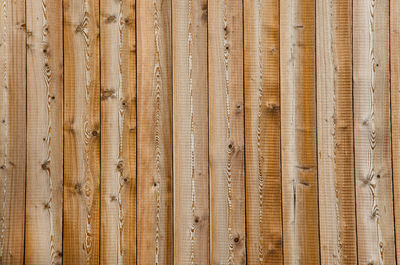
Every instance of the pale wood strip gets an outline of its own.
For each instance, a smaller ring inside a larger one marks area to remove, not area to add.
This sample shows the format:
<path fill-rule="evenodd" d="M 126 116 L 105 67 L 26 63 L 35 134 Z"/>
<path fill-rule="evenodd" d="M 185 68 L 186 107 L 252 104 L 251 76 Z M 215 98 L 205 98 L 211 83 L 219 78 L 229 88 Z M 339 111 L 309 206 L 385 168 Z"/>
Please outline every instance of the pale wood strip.
<path fill-rule="evenodd" d="M 317 27 L 317 83 L 318 151 L 319 156 L 318 165 L 320 221 L 320 234 L 321 264 L 357 264 L 357 257 L 355 200 L 354 182 L 353 141 L 352 74 L 352 0 L 344 0 L 331 3 L 323 0 L 316 1 Z"/>
<path fill-rule="evenodd" d="M 389 1 L 361 0 L 353 0 L 353 44 L 354 116 L 355 172 L 356 180 L 357 216 L 358 258 L 359 264 L 395 264 L 394 228 L 393 219 L 392 174 L 391 154 L 390 121 L 389 60 Z"/>
<path fill-rule="evenodd" d="M 64 0 L 64 65 L 65 69 L 64 110 L 64 233 L 63 250 L 64 264 L 99 264 L 99 256 L 100 183 L 100 129 L 99 44 L 99 0 Z"/>
<path fill-rule="evenodd" d="M 138 107 L 137 156 L 138 169 L 137 174 L 138 199 L 137 242 L 138 264 L 173 264 L 173 239 L 172 170 L 172 75 L 171 40 L 171 0 L 137 0 L 137 69 L 138 73 L 137 86 Z"/>
<path fill-rule="evenodd" d="M 315 2 L 307 0 L 294 1 L 288 0 L 280 0 L 280 33 L 281 57 L 280 61 L 281 71 L 281 138 L 283 207 L 283 225 L 284 257 L 285 264 L 319 264 L 318 187 L 317 177 L 316 128 L 315 61 Z"/>
<path fill-rule="evenodd" d="M 282 243 L 281 192 L 280 147 L 280 117 L 279 72 L 279 0 L 252 0 L 244 2 L 244 60 L 245 82 L 245 118 L 246 182 L 246 206 L 247 254 L 248 264 L 283 264 Z"/>
<path fill-rule="evenodd" d="M 24 252 L 24 231 L 25 209 L 26 131 L 26 53 L 25 42 L 26 44 L 25 4 L 25 0 L 1 0 L 0 5 L 0 122 L 0 225 L 0 264 L 23 264 Z"/>
<path fill-rule="evenodd" d="M 102 133 L 101 144 L 101 247 L 101 264 L 134 264 L 136 260 L 136 71 L 135 30 L 135 0 L 108 1 L 102 0 L 100 4 L 101 8 L 100 24 L 101 32 L 101 126 Z"/>
<path fill-rule="evenodd" d="M 391 61 L 390 70 L 391 74 L 390 78 L 391 96 L 391 124 L 392 128 L 391 133 L 392 144 L 393 178 L 394 202 L 395 226 L 395 231 L 397 258 L 397 263 L 400 264 L 400 52 L 397 47 L 400 45 L 400 1 L 390 1 L 390 63 Z"/>
<path fill-rule="evenodd" d="M 173 0 L 173 52 L 174 98 L 173 102 L 174 162 L 174 264 L 209 264 L 209 211 L 208 154 L 208 109 L 207 64 L 207 0 Z"/>
<path fill-rule="evenodd" d="M 225 0 L 221 1 L 209 1 L 209 13 L 208 48 L 209 58 L 208 62 L 209 68 L 209 119 L 210 123 L 209 132 L 210 177 L 211 215 L 211 264 L 240 264 L 246 262 L 245 213 L 244 153 L 243 81 L 243 36 L 242 1 L 236 0 L 232 1 Z"/>
<path fill-rule="evenodd" d="M 27 14 L 27 124 L 27 175 L 26 198 L 26 235 L 25 264 L 60 264 L 62 260 L 62 226 L 63 204 L 63 60 L 62 37 L 62 3 L 58 1 L 52 1 L 44 0 L 40 1 L 26 0 Z"/>

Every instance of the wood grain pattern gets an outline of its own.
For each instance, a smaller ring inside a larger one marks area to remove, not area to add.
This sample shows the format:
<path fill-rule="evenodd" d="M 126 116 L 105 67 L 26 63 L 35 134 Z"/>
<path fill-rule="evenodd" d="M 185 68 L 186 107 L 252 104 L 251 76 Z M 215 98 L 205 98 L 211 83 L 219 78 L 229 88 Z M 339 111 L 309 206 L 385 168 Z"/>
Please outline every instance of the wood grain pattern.
<path fill-rule="evenodd" d="M 26 0 L 26 9 L 31 11 L 27 13 L 27 118 L 27 179 L 26 202 L 26 233 L 25 264 L 62 264 L 62 231 L 63 199 L 63 139 L 62 135 L 63 127 L 63 61 L 62 38 L 62 7 L 61 2 L 44 0 L 39 1 Z"/>
<path fill-rule="evenodd" d="M 283 228 L 284 256 L 285 264 L 319 264 L 318 187 L 317 177 L 316 128 L 315 59 L 315 1 L 303 0 L 298 1 L 280 0 L 280 30 L 281 58 L 280 62 L 281 70 L 281 141 L 283 206 Z"/>
<path fill-rule="evenodd" d="M 390 68 L 391 106 L 391 133 L 392 145 L 393 177 L 394 205 L 395 223 L 396 255 L 398 265 L 400 262 L 400 53 L 396 47 L 399 47 L 400 43 L 400 1 L 390 1 Z"/>
<path fill-rule="evenodd" d="M 134 264 L 136 260 L 136 66 L 135 61 L 136 57 L 135 44 L 135 0 L 123 0 L 121 1 L 101 1 L 101 15 L 100 19 L 101 37 L 101 129 L 102 133 L 101 142 L 101 252 L 101 264 Z"/>
<path fill-rule="evenodd" d="M 214 0 L 0 0 L 0 264 L 160 264 L 395 264 L 400 262 L 400 56 L 397 48 L 400 44 L 400 2 L 395 0 Z"/>
<path fill-rule="evenodd" d="M 243 81 L 243 36 L 242 1 L 225 1 L 209 1 L 209 8 L 208 33 L 209 75 L 209 123 L 210 188 L 211 204 L 210 208 L 211 222 L 211 264 L 246 264 L 245 213 L 244 159 Z"/>
<path fill-rule="evenodd" d="M 355 0 L 353 4 L 353 24 L 354 92 L 354 123 L 355 165 L 357 209 L 357 225 L 359 264 L 373 263 L 380 264 L 395 264 L 394 232 L 393 215 L 390 124 L 389 57 L 389 2 L 372 0 L 368 1 Z"/>
<path fill-rule="evenodd" d="M 244 2 L 244 60 L 245 82 L 245 132 L 246 154 L 246 206 L 247 256 L 247 264 L 283 264 L 282 241 L 281 191 L 280 148 L 280 117 L 279 72 L 279 1 L 252 0 Z"/>
<path fill-rule="evenodd" d="M 317 46 L 317 82 L 318 166 L 319 200 L 320 218 L 320 238 L 321 264 L 357 264 L 355 202 L 353 148 L 353 119 L 352 94 L 352 1 L 344 1 L 330 2 L 319 0 L 316 4 Z"/>
<path fill-rule="evenodd" d="M 25 30 L 26 28 L 25 19 L 25 1 L 21 0 L 14 1 L 8 0 L 1 0 L 0 5 L 0 126 L 0 246 L 0 264 L 23 264 L 24 254 L 24 224 L 25 216 L 26 144 L 26 44 Z"/>
<path fill-rule="evenodd" d="M 65 0 L 64 5 L 64 69 L 65 73 L 64 108 L 64 221 L 63 256 L 65 264 L 99 264 L 100 210 L 100 129 L 99 44 L 99 2 L 94 0 Z"/>
<path fill-rule="evenodd" d="M 208 175 L 208 103 L 207 70 L 207 0 L 173 0 L 173 7 L 173 52 L 174 56 L 173 61 L 174 98 L 173 113 L 174 181 L 174 264 L 209 264 L 209 195 L 208 190 L 209 186 Z"/>
<path fill-rule="evenodd" d="M 137 86 L 138 108 L 137 157 L 138 169 L 137 173 L 138 177 L 137 183 L 138 189 L 138 216 L 137 229 L 138 233 L 137 242 L 138 264 L 173 264 L 173 237 L 172 170 L 172 79 L 171 36 L 171 0 L 137 0 L 137 48 L 137 69 L 138 73 Z"/>

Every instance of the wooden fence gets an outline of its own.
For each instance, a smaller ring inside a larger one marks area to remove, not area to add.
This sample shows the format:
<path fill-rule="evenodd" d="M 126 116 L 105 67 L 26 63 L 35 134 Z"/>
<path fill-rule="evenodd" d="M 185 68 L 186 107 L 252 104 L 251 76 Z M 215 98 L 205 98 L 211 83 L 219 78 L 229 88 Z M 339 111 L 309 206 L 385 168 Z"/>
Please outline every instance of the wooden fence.
<path fill-rule="evenodd" d="M 0 0 L 0 264 L 91 264 L 117 265 L 124 264 L 302 264 L 396 264 L 400 257 L 400 1 L 390 0 L 111 0 Z"/>

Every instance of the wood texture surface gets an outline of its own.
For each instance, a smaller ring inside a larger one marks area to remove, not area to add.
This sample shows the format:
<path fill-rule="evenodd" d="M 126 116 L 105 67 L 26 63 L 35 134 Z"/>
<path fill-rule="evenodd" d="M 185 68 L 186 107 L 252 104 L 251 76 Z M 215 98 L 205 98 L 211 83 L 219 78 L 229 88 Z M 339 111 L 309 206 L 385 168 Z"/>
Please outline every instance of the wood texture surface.
<path fill-rule="evenodd" d="M 26 160 L 26 48 L 25 1 L 21 0 L 14 1 L 8 0 L 3 0 L 0 4 L 0 56 L 1 60 L 0 65 L 0 187 L 1 191 L 0 200 L 0 264 L 23 264 L 24 254 L 24 240 L 25 200 Z"/>
<path fill-rule="evenodd" d="M 63 258 L 65 264 L 99 264 L 100 212 L 100 100 L 99 37 L 99 2 L 95 0 L 66 0 L 63 5 L 64 9 L 64 114 L 64 193 Z"/>
<path fill-rule="evenodd" d="M 135 1 L 130 0 L 122 1 L 101 1 L 100 19 L 101 37 L 101 124 L 101 239 L 101 264 L 134 264 L 136 260 L 136 76 L 135 25 Z"/>
<path fill-rule="evenodd" d="M 62 259 L 63 185 L 63 67 L 62 30 L 62 7 L 61 2 L 42 0 L 44 1 L 34 1 L 26 0 L 27 16 L 27 129 L 27 178 L 26 201 L 26 233 L 25 264 L 62 264 Z M 37 244 L 38 240 L 42 244 Z"/>
<path fill-rule="evenodd" d="M 281 81 L 281 124 L 282 134 L 281 138 L 282 174 L 282 195 L 284 258 L 286 264 L 319 264 L 319 233 L 317 164 L 316 125 L 315 52 L 315 1 L 303 0 L 297 1 L 281 0 L 280 11 L 280 39 L 281 47 L 280 51 Z"/>
<path fill-rule="evenodd" d="M 397 259 L 397 263 L 400 263 L 400 53 L 396 48 L 400 43 L 400 2 L 396 1 L 390 1 L 390 67 L 391 107 L 391 128 L 393 172 L 393 188 L 395 223 L 396 255 Z"/>
<path fill-rule="evenodd" d="M 245 83 L 245 121 L 246 167 L 246 204 L 247 264 L 283 264 L 282 241 L 281 191 L 280 148 L 280 104 L 279 69 L 279 0 L 253 0 L 244 2 L 244 61 Z"/>
<path fill-rule="evenodd" d="M 357 264 L 355 192 L 354 188 L 353 135 L 352 79 L 352 1 L 345 0 L 332 3 L 320 0 L 316 4 L 316 24 L 317 70 L 317 83 L 318 167 L 319 201 L 320 227 L 320 240 L 321 264 Z"/>
<path fill-rule="evenodd" d="M 177 264 L 350 264 L 395 264 L 400 262 L 400 73 L 400 2 L 393 0 L 213 0 L 0 0 L 0 264 L 82 264 L 99 265 L 150 264 L 168 265 Z"/>
<path fill-rule="evenodd" d="M 243 34 L 242 1 L 235 0 L 231 1 L 226 0 L 222 1 L 209 1 L 208 33 L 209 101 L 209 144 L 210 178 L 210 189 L 211 203 L 210 207 L 211 223 L 211 264 L 246 264 L 245 211 L 244 159 L 243 71 Z"/>
<path fill-rule="evenodd" d="M 137 80 L 138 114 L 137 149 L 138 177 L 137 181 L 138 193 L 137 251 L 138 255 L 137 264 L 173 264 L 173 212 L 172 189 L 172 78 L 171 35 L 171 0 L 137 0 L 137 6 Z"/>
<path fill-rule="evenodd" d="M 354 100 L 354 135 L 357 212 L 358 259 L 360 264 L 374 263 L 379 264 L 395 264 L 392 181 L 390 122 L 389 52 L 389 1 L 367 1 L 355 0 L 353 4 L 353 26 L 354 90 L 353 94 Z"/>
<path fill-rule="evenodd" d="M 207 0 L 174 0 L 172 4 L 173 8 L 173 56 L 173 95 L 173 108 L 174 196 L 174 264 L 209 264 L 209 212 L 208 149 L 208 106 L 207 63 Z"/>

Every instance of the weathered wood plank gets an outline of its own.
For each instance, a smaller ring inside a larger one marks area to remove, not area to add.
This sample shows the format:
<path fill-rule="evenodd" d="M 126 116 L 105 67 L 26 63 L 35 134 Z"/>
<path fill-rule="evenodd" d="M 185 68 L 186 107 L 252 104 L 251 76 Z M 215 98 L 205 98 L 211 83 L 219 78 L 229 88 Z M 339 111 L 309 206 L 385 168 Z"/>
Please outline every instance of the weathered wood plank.
<path fill-rule="evenodd" d="M 173 7 L 173 62 L 174 98 L 173 102 L 174 174 L 174 264 L 209 264 L 209 198 L 208 165 L 208 106 L 207 65 L 207 0 L 173 0 Z"/>
<path fill-rule="evenodd" d="M 137 244 L 138 264 L 173 264 L 173 241 L 172 168 L 172 75 L 171 40 L 171 0 L 137 0 L 137 69 L 138 73 L 137 86 L 138 108 L 137 155 L 138 197 Z"/>
<path fill-rule="evenodd" d="M 23 264 L 24 252 L 24 240 L 25 200 L 26 136 L 26 84 L 25 11 L 25 0 L 19 0 L 14 1 L 8 0 L 2 0 L 0 4 L 0 124 L 0 235 L 0 264 Z"/>
<path fill-rule="evenodd" d="M 390 128 L 389 59 L 389 1 L 372 1 L 355 0 L 353 4 L 353 48 L 354 112 L 354 134 L 357 211 L 358 257 L 360 264 L 374 263 L 379 264 L 395 264 L 393 212 L 391 151 Z"/>
<path fill-rule="evenodd" d="M 392 129 L 391 133 L 392 145 L 393 177 L 394 205 L 395 223 L 396 252 L 397 262 L 400 265 L 400 52 L 397 47 L 400 45 L 400 1 L 390 1 L 390 63 L 391 61 L 390 69 L 391 77 L 390 75 L 391 98 L 391 121 Z"/>
<path fill-rule="evenodd" d="M 62 38 L 62 3 L 57 1 L 38 1 L 26 0 L 27 14 L 27 131 L 27 173 L 26 196 L 26 235 L 25 264 L 58 264 L 62 262 L 62 226 L 63 204 L 63 61 Z"/>
<path fill-rule="evenodd" d="M 136 71 L 135 30 L 135 0 L 109 1 L 102 0 L 100 5 L 101 9 L 100 25 L 101 31 L 101 129 L 101 221 L 101 264 L 134 264 L 136 260 Z"/>
<path fill-rule="evenodd" d="M 245 214 L 244 156 L 243 82 L 243 70 L 242 1 L 225 1 L 209 1 L 209 10 L 208 50 L 209 56 L 209 120 L 210 124 L 209 131 L 210 176 L 211 216 L 211 264 L 241 264 L 246 262 Z"/>
<path fill-rule="evenodd" d="M 280 117 L 279 72 L 279 1 L 252 0 L 244 2 L 244 60 L 245 82 L 245 111 L 246 199 L 247 264 L 283 264 L 282 241 L 281 193 L 280 146 Z"/>
<path fill-rule="evenodd" d="M 316 4 L 317 46 L 317 96 L 318 170 L 320 221 L 320 234 L 321 264 L 357 264 L 356 230 L 353 147 L 352 76 L 352 1 L 346 0 L 330 3 L 323 0 L 318 0 Z"/>
<path fill-rule="evenodd" d="M 307 0 L 294 1 L 288 0 L 281 0 L 280 11 L 280 50 L 281 58 L 280 62 L 281 70 L 281 134 L 282 171 L 284 256 L 285 264 L 319 264 L 318 190 L 317 181 L 316 126 L 315 63 L 315 2 Z"/>
<path fill-rule="evenodd" d="M 100 89 L 99 84 L 100 78 L 99 73 L 99 2 L 95 0 L 64 0 L 64 64 L 65 84 L 64 95 L 64 226 L 63 255 L 65 264 L 99 264 L 99 231 L 100 207 L 99 203 L 100 183 Z"/>

